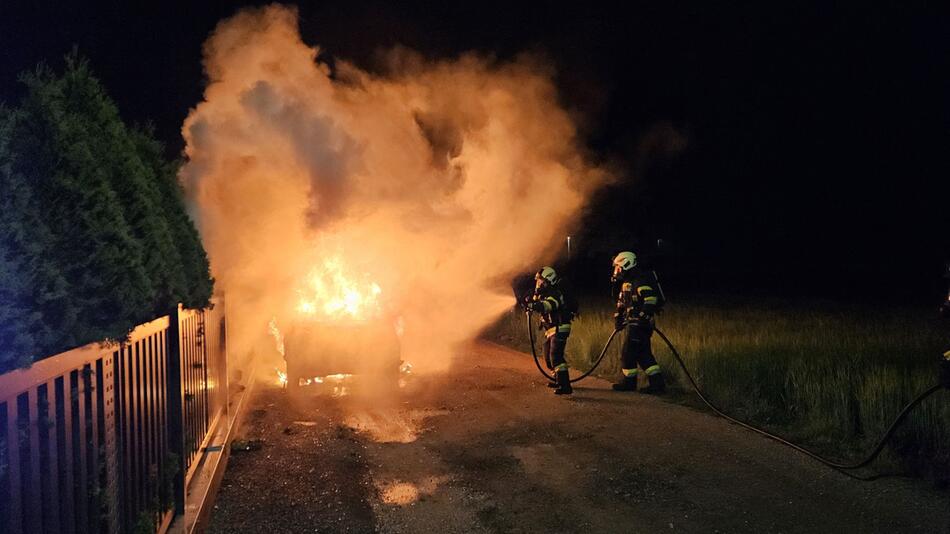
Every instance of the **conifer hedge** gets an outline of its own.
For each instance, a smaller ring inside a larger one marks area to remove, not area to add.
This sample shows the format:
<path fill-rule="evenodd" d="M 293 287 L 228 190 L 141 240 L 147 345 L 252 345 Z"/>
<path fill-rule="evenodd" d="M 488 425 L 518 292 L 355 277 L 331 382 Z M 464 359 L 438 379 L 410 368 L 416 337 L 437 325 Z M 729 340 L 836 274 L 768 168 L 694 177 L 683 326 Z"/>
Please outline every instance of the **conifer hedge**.
<path fill-rule="evenodd" d="M 67 57 L 62 75 L 42 66 L 20 77 L 27 91 L 16 107 L 0 107 L 0 373 L 49 355 L 97 340 L 121 340 L 136 325 L 168 312 L 179 302 L 189 307 L 207 306 L 213 289 L 207 257 L 197 232 L 185 209 L 183 194 L 177 180 L 178 163 L 167 160 L 151 129 L 128 127 L 86 61 L 74 52 Z"/>

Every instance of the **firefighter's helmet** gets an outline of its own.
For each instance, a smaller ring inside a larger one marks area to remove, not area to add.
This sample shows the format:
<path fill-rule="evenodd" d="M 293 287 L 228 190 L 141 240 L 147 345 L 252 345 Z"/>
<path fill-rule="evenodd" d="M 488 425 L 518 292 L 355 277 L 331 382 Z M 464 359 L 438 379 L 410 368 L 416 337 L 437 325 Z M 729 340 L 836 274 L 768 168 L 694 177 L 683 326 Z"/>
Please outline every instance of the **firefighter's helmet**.
<path fill-rule="evenodd" d="M 544 282 L 552 285 L 557 283 L 558 277 L 555 269 L 549 266 L 544 266 L 537 272 L 535 277 L 537 282 Z"/>
<path fill-rule="evenodd" d="M 622 251 L 614 258 L 613 263 L 616 271 L 628 271 L 637 265 L 637 258 L 636 254 L 630 251 Z"/>

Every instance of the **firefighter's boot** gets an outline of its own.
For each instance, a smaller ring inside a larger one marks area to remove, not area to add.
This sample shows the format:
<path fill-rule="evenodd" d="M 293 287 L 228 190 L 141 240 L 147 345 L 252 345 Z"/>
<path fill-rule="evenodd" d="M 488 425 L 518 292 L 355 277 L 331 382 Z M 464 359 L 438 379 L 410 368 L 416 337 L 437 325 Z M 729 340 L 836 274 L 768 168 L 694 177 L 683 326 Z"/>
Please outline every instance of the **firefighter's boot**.
<path fill-rule="evenodd" d="M 616 391 L 629 391 L 633 392 L 637 391 L 637 375 L 631 375 L 629 376 L 625 376 L 618 382 L 612 385 L 612 389 Z"/>
<path fill-rule="evenodd" d="M 546 386 L 549 388 L 557 388 L 560 386 L 559 385 L 555 376 L 555 379 L 552 381 L 547 382 Z"/>
<path fill-rule="evenodd" d="M 666 385 L 664 376 L 661 371 L 647 376 L 649 383 L 648 387 L 642 390 L 641 393 L 659 395 L 666 392 Z"/>
<path fill-rule="evenodd" d="M 556 374 L 557 383 L 554 391 L 555 395 L 569 395 L 573 393 L 573 389 L 571 385 L 568 370 L 564 369 L 565 370 L 558 370 Z"/>

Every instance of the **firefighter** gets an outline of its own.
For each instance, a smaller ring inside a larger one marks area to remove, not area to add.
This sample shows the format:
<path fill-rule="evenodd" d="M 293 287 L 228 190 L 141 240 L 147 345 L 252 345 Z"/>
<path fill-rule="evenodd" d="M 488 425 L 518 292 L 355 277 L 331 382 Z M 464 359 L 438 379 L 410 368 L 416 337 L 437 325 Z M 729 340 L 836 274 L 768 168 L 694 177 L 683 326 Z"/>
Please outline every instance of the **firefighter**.
<path fill-rule="evenodd" d="M 636 391 L 638 375 L 641 371 L 646 374 L 649 386 L 641 392 L 651 394 L 661 394 L 665 392 L 666 386 L 662 371 L 651 350 L 651 338 L 654 328 L 655 314 L 662 305 L 662 295 L 655 273 L 651 270 L 642 269 L 635 254 L 631 250 L 618 253 L 613 262 L 614 269 L 612 279 L 617 291 L 616 312 L 614 316 L 616 329 L 626 329 L 621 359 L 623 376 L 620 381 L 612 386 L 615 391 Z"/>
<path fill-rule="evenodd" d="M 567 300 L 559 285 L 559 278 L 553 267 L 545 266 L 535 274 L 535 290 L 528 304 L 530 309 L 539 313 L 541 317 L 541 326 L 544 330 L 545 336 L 543 351 L 547 367 L 555 372 L 555 381 L 548 386 L 553 387 L 555 395 L 570 395 L 573 391 L 569 377 L 568 365 L 565 360 L 565 350 L 567 341 L 570 335 L 573 315 L 569 310 Z"/>

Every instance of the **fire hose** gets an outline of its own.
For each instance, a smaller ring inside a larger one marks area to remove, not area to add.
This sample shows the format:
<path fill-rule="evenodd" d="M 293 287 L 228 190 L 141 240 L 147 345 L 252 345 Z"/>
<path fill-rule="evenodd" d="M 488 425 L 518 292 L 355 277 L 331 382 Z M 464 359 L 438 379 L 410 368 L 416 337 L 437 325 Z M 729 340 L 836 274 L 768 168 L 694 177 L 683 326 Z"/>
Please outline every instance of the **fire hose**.
<path fill-rule="evenodd" d="M 789 447 L 827 466 L 840 471 L 855 470 L 866 466 L 876 459 L 883 450 L 886 444 L 909 413 L 925 399 L 940 389 L 945 388 L 946 384 L 938 383 L 922 392 L 904 407 L 888 428 L 871 452 L 862 460 L 852 463 L 843 463 L 830 460 L 812 451 L 756 426 L 737 419 L 725 413 L 708 399 L 689 371 L 674 345 L 659 328 L 655 328 L 656 332 L 666 344 L 702 402 L 718 415 L 729 421 Z"/>
<path fill-rule="evenodd" d="M 940 382 L 923 391 L 904 407 L 890 425 L 869 454 L 859 461 L 848 463 L 837 462 L 826 458 L 817 453 L 752 424 L 740 420 L 726 413 L 711 401 L 707 397 L 690 372 L 675 346 L 659 328 L 653 327 L 655 331 L 669 348 L 673 356 L 702 402 L 717 415 L 733 423 L 793 449 L 825 465 L 854 478 L 871 481 L 877 477 L 860 477 L 847 472 L 865 467 L 875 460 L 880 454 L 897 429 L 909 413 L 928 397 L 940 389 L 950 389 L 950 359 L 942 362 Z M 570 382 L 576 382 L 590 375 L 602 361 L 610 344 L 620 329 L 616 329 L 611 334 L 594 364 L 589 370 Z M 530 312 L 526 312 L 530 340 L 535 363 L 540 372 L 550 380 L 555 379 L 541 367 L 535 348 L 535 340 L 530 320 Z"/>
<path fill-rule="evenodd" d="M 534 362 L 539 371 L 544 376 L 550 381 L 555 381 L 555 376 L 544 370 L 540 363 L 539 357 L 536 351 L 536 342 L 531 322 L 531 311 L 527 309 L 525 313 L 527 326 Z M 570 383 L 575 383 L 589 376 L 597 368 L 604 358 L 609 347 L 614 338 L 621 330 L 616 328 L 609 337 L 598 357 L 594 362 L 591 368 L 578 377 L 570 379 Z"/>

